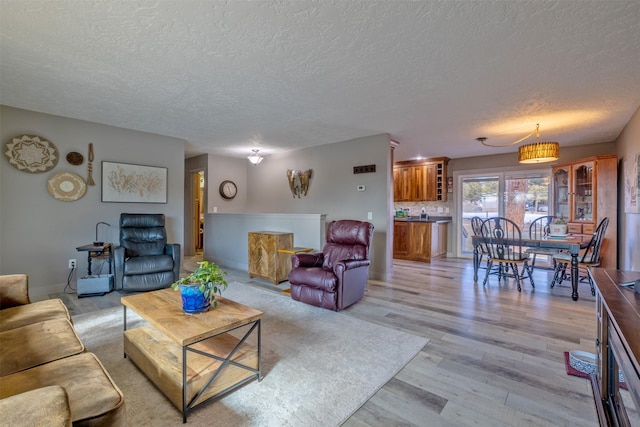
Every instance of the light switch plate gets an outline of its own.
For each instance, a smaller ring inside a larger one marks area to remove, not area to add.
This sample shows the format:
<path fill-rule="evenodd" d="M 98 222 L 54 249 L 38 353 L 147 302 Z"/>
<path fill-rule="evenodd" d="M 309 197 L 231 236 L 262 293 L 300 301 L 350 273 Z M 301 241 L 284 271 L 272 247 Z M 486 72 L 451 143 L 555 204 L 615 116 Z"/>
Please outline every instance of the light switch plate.
<path fill-rule="evenodd" d="M 358 185 L 357 187 L 357 191 L 365 191 L 366 189 L 365 185 Z"/>

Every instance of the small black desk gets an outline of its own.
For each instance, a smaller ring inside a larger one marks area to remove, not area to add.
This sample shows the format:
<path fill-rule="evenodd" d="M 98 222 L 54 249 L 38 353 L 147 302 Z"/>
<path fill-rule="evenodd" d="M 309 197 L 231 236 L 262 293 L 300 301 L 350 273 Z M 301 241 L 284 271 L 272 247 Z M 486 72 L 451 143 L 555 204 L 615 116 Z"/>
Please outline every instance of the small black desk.
<path fill-rule="evenodd" d="M 92 243 L 90 244 L 81 246 L 76 248 L 77 251 L 82 252 L 88 252 L 88 275 L 91 276 L 92 272 L 91 267 L 93 258 L 98 258 L 102 259 L 107 258 L 108 262 L 108 271 L 110 275 L 112 272 L 112 258 L 113 248 L 111 243 L 105 243 L 101 245 L 96 245 Z"/>

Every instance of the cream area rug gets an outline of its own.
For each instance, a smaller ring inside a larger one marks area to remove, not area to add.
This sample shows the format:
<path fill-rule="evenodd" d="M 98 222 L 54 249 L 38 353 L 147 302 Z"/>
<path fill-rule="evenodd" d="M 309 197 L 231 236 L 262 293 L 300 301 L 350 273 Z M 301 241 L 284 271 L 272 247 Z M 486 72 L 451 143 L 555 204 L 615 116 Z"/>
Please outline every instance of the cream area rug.
<path fill-rule="evenodd" d="M 428 343 L 426 339 L 350 317 L 344 312 L 334 312 L 294 301 L 289 296 L 233 281 L 222 296 L 263 311 L 262 326 L 262 355 L 263 379 L 259 382 L 255 380 L 216 400 L 212 400 L 188 413 L 187 423 L 192 425 L 247 426 L 339 426 L 413 358 Z M 135 366 L 130 360 L 123 357 L 123 308 L 112 308 L 73 317 L 74 324 L 87 349 L 97 355 L 125 396 L 128 426 L 177 426 L 182 424 L 182 414 Z M 134 327 L 143 321 L 132 320 L 128 314 L 128 328 Z"/>

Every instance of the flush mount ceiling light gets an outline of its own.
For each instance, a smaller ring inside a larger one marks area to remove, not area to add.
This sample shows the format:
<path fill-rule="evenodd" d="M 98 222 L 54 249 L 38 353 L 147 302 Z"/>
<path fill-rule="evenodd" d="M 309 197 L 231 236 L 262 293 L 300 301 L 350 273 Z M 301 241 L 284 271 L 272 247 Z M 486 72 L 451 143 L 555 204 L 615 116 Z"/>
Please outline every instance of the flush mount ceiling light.
<path fill-rule="evenodd" d="M 250 162 L 254 165 L 256 165 L 260 163 L 263 159 L 263 157 L 258 154 L 259 150 L 260 149 L 253 149 L 253 154 L 252 154 L 247 157 Z"/>
<path fill-rule="evenodd" d="M 558 160 L 559 156 L 559 142 L 538 142 L 524 145 L 519 148 L 519 162 L 527 164 L 534 163 L 543 163 Z M 539 139 L 539 124 L 537 124 L 535 130 L 524 137 L 514 142 L 501 145 L 490 144 L 486 142 L 487 138 L 485 137 L 479 137 L 475 139 L 486 146 L 493 147 L 503 147 L 515 145 L 521 142 L 535 134 L 537 139 Z"/>

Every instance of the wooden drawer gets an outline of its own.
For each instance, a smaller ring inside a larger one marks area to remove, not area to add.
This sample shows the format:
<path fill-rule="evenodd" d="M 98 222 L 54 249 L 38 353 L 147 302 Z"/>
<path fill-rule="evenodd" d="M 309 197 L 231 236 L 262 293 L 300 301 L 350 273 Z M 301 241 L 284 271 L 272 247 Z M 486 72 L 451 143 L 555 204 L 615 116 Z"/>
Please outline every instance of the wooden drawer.
<path fill-rule="evenodd" d="M 585 234 L 593 234 L 595 230 L 595 228 L 594 224 L 583 224 L 582 227 L 582 233 Z"/>
<path fill-rule="evenodd" d="M 571 234 L 582 234 L 583 226 L 581 223 L 568 223 L 567 226 L 567 232 Z"/>

